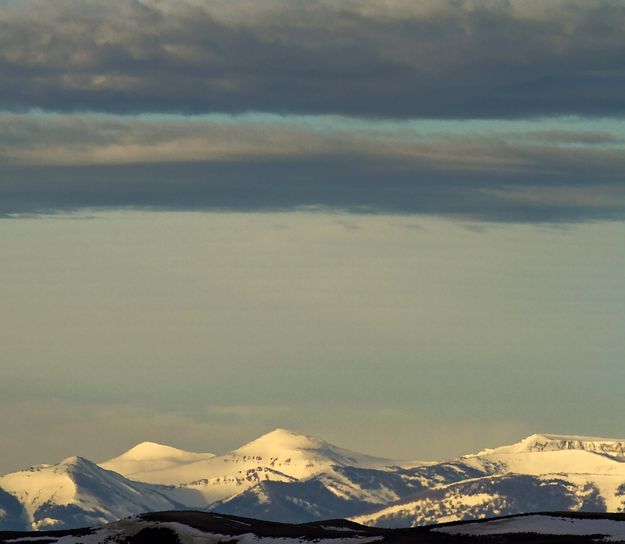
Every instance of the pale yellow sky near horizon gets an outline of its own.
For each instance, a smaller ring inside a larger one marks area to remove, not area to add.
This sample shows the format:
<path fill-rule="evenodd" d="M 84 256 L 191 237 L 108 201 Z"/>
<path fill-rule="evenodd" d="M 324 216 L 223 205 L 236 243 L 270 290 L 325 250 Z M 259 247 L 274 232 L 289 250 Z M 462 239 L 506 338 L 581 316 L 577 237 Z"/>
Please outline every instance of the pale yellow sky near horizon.
<path fill-rule="evenodd" d="M 423 216 L 310 213 L 191 213 L 121 211 L 0 220 L 0 298 L 1 424 L 0 472 L 80 454 L 100 461 L 146 439 L 190 449 L 223 452 L 278 426 L 313 434 L 344 447 L 396 458 L 443 458 L 509 442 L 534 432 L 625 435 L 621 428 L 625 299 L 625 224 L 617 222 L 583 223 L 561 227 L 451 221 Z"/>

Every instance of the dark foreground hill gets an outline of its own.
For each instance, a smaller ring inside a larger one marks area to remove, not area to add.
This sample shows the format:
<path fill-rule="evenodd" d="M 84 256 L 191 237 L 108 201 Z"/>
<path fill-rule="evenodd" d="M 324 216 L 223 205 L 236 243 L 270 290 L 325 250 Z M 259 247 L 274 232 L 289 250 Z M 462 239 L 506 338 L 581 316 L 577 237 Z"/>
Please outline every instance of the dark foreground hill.
<path fill-rule="evenodd" d="M 625 514 L 551 513 L 528 514 L 495 518 L 470 522 L 457 522 L 406 529 L 388 529 L 369 527 L 344 520 L 331 520 L 301 524 L 289 524 L 193 511 L 169 511 L 148 514 L 127 518 L 98 527 L 61 531 L 17 532 L 0 532 L 0 544 L 26 544 L 32 542 L 39 544 L 291 544 L 453 544 L 461 543 L 478 544 L 583 544 L 602 542 L 625 542 Z"/>

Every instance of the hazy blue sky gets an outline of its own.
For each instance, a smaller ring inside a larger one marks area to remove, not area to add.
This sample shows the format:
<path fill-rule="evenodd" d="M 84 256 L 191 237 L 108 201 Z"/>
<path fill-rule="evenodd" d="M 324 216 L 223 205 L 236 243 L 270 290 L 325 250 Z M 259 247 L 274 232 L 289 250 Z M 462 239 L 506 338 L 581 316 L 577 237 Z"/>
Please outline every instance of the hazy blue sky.
<path fill-rule="evenodd" d="M 625 436 L 622 390 L 625 379 L 625 66 L 625 2 L 614 0 L 386 0 L 178 0 L 0 0 L 0 435 L 0 472 L 79 453 L 99 461 L 146 439 L 190 449 L 223 452 L 279 425 L 312 434 L 352 449 L 405 458 L 442 458 L 508 442 L 535 432 Z"/>

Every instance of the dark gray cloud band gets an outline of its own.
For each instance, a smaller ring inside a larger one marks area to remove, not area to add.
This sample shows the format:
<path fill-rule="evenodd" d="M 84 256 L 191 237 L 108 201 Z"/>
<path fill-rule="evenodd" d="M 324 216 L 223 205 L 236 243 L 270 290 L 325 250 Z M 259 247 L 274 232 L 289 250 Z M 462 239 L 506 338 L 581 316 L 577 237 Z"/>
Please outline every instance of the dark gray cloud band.
<path fill-rule="evenodd" d="M 454 118 L 505 117 L 560 114 L 621 115 L 625 114 L 625 3 L 615 0 L 552 0 L 545 2 L 522 0 L 436 0 L 381 2 L 372 0 L 335 2 L 319 0 L 201 2 L 190 0 L 21 0 L 0 2 L 0 109 L 17 111 L 39 108 L 58 111 L 147 112 L 222 112 L 333 113 L 362 116 Z"/>
<path fill-rule="evenodd" d="M 254 211 L 311 208 L 368 213 L 428 213 L 501 221 L 576 221 L 625 218 L 624 146 L 625 80 L 625 2 L 613 0 L 421 0 L 417 3 L 406 0 L 212 0 L 0 0 L 0 111 L 0 216 L 60 212 L 86 208 L 127 208 Z M 250 115 L 164 116 L 158 113 L 241 113 L 262 112 Z M 536 121 L 501 121 L 493 131 L 493 118 L 531 118 Z M 58 110 L 58 116 L 31 110 Z M 572 121 L 554 115 L 580 115 Z"/>
<path fill-rule="evenodd" d="M 576 120 L 428 123 L 357 121 L 340 118 L 282 118 L 277 116 L 137 117 L 94 115 L 0 114 L 3 131 L 0 135 L 0 216 L 74 211 L 83 208 L 142 208 L 162 210 L 247 211 L 290 210 L 308 208 L 366 213 L 426 213 L 502 221 L 580 221 L 596 219 L 622 219 L 625 215 L 625 131 L 620 122 Z"/>
<path fill-rule="evenodd" d="M 499 222 L 571 222 L 625 218 L 625 182 L 606 172 L 596 171 L 590 184 L 587 170 L 581 169 L 578 174 L 566 176 L 545 173 L 539 176 L 516 174 L 505 176 L 486 173 L 454 172 L 418 167 L 412 162 L 351 156 L 335 157 L 324 156 L 238 161 L 221 161 L 102 166 L 5 166 L 0 169 L 0 216 L 65 212 L 86 208 L 135 208 L 161 210 L 248 212 L 305 209 L 359 213 L 432 214 Z"/>

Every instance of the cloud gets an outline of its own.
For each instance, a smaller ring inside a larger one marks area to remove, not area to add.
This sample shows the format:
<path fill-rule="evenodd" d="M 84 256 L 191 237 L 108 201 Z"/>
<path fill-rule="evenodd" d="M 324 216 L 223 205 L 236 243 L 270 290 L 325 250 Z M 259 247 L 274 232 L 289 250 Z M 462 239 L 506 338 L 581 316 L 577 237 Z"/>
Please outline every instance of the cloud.
<path fill-rule="evenodd" d="M 625 109 L 625 35 L 625 5 L 615 1 L 439 0 L 410 1 L 244 0 L 206 2 L 199 0 L 58 0 L 4 0 L 0 8 L 0 216 L 114 207 L 183 210 L 289 210 L 307 208 L 374 213 L 436 214 L 500 221 L 576 221 L 624 218 L 621 195 L 625 135 L 621 119 Z"/>
<path fill-rule="evenodd" d="M 560 0 L 543 3 L 522 0 L 366 1 L 331 2 L 326 0 L 201 2 L 193 0 L 113 0 L 105 3 L 92 0 L 26 0 L 0 3 L 0 109 L 18 111 L 36 108 L 60 111 L 143 112 L 220 112 L 333 113 L 357 116 L 463 118 L 566 114 L 621 115 L 625 112 L 625 70 L 621 61 L 625 53 L 625 7 L 621 2 Z"/>
<path fill-rule="evenodd" d="M 224 161 L 76 167 L 20 167 L 0 169 L 3 180 L 0 184 L 0 216 L 8 217 L 92 208 L 138 208 L 160 210 L 237 211 L 260 211 L 318 209 L 364 213 L 429 214 L 492 221 L 517 222 L 564 222 L 625 218 L 625 208 L 620 201 L 612 201 L 612 194 L 622 194 L 622 181 L 604 179 L 596 186 L 590 183 L 577 188 L 588 180 L 584 172 L 570 178 L 562 178 L 556 173 L 539 176 L 548 189 L 540 189 L 530 199 L 527 192 L 535 189 L 537 180 L 531 176 L 514 175 L 503 178 L 482 173 L 436 171 L 399 161 L 348 156 L 336 157 L 243 161 Z M 574 197 L 568 196 L 572 188 Z"/>
<path fill-rule="evenodd" d="M 528 186 L 526 187 L 513 187 L 505 189 L 494 189 L 487 192 L 499 198 L 522 204 L 526 204 L 547 207 L 551 206 L 579 208 L 610 209 L 621 210 L 625 209 L 625 186 L 617 187 L 603 186 L 562 188 L 552 187 Z"/>
<path fill-rule="evenodd" d="M 411 161 L 434 168 L 455 171 L 508 172 L 540 169 L 548 156 L 555 154 L 562 170 L 570 155 L 583 157 L 584 162 L 595 159 L 603 162 L 614 151 L 619 154 L 625 146 L 625 135 L 611 127 L 600 131 L 582 122 L 570 123 L 551 121 L 530 123 L 493 122 L 487 131 L 481 123 L 421 123 L 357 121 L 339 117 L 278 116 L 274 115 L 125 117 L 117 115 L 24 115 L 0 113 L 3 131 L 0 135 L 0 161 L 6 164 L 43 165 L 91 165 L 228 160 L 357 155 Z M 549 131 L 544 125 L 555 127 Z"/>
<path fill-rule="evenodd" d="M 183 210 L 214 210 L 259 211 L 311 208 L 367 213 L 434 214 L 502 221 L 573 221 L 624 217 L 622 196 L 625 140 L 620 123 L 577 120 L 474 122 L 393 122 L 324 117 L 259 115 L 186 117 L 182 116 L 56 115 L 0 113 L 0 210 L 2 216 L 76 210 L 80 208 L 141 208 Z"/>

